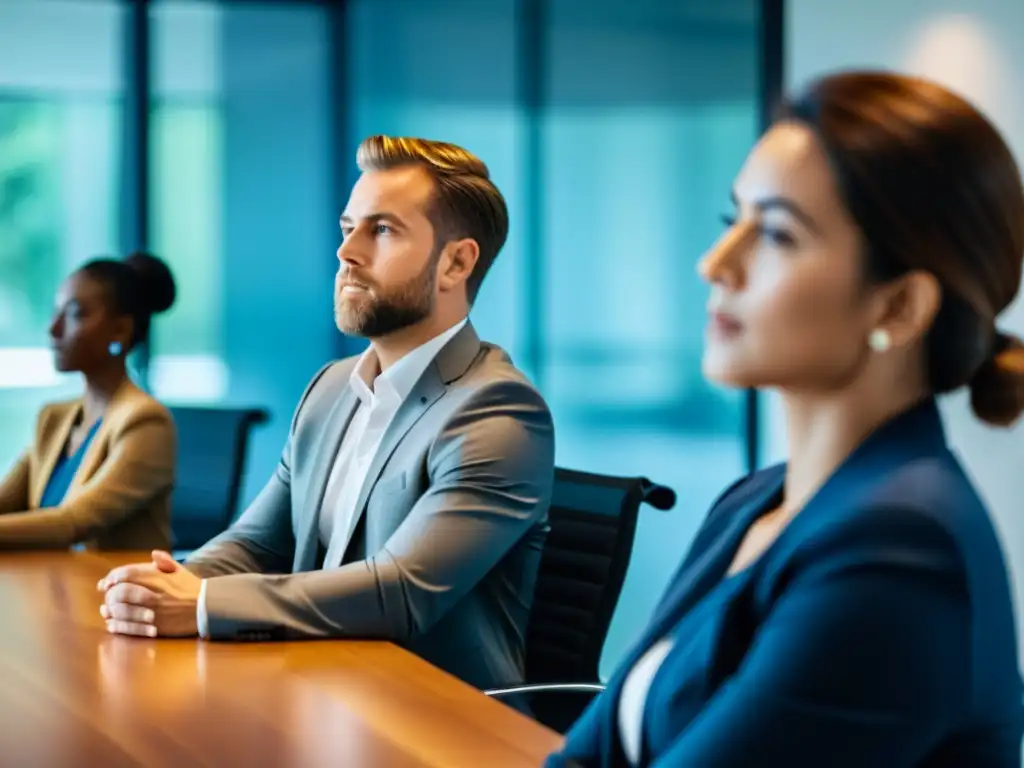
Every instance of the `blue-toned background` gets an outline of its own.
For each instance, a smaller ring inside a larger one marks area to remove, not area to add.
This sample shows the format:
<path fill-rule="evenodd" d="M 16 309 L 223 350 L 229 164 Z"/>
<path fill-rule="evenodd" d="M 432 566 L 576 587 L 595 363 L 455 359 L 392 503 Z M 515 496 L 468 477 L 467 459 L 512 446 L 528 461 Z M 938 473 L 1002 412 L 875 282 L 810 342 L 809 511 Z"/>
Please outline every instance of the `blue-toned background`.
<path fill-rule="evenodd" d="M 604 655 L 606 671 L 643 625 L 713 496 L 745 468 L 746 442 L 741 395 L 713 389 L 702 380 L 699 365 L 706 291 L 695 274 L 696 261 L 717 235 L 731 180 L 756 135 L 761 113 L 757 0 L 549 0 L 351 0 L 342 18 L 325 3 L 166 2 L 151 3 L 152 97 L 148 127 L 148 245 L 173 266 L 180 284 L 179 304 L 156 323 L 152 383 L 169 402 L 226 402 L 267 406 L 274 420 L 255 434 L 244 497 L 251 499 L 275 464 L 294 404 L 308 379 L 327 359 L 362 348 L 335 332 L 331 308 L 338 216 L 354 174 L 354 148 L 367 133 L 410 134 L 458 142 L 483 157 L 510 203 L 512 234 L 481 293 L 472 317 L 483 337 L 505 346 L 545 393 L 556 417 L 558 463 L 591 471 L 645 475 L 676 488 L 680 503 L 670 514 L 644 510 L 631 569 Z M 132 207 L 123 190 L 130 25 L 126 4 L 109 0 L 4 0 L 0 5 L 0 466 L 6 466 L 27 442 L 38 404 L 77 391 L 78 382 L 53 375 L 46 346 L 46 327 L 57 282 L 73 265 L 96 254 L 124 252 L 122 220 Z"/>

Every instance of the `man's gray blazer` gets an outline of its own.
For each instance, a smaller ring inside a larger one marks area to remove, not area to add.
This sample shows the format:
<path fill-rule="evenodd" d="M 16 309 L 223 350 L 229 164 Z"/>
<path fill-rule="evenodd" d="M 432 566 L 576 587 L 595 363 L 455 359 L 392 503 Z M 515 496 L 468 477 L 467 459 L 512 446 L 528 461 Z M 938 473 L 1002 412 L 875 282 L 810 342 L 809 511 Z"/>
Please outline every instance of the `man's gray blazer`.
<path fill-rule="evenodd" d="M 210 639 L 380 638 L 393 641 L 481 689 L 523 679 L 525 631 L 544 541 L 554 472 L 553 422 L 545 402 L 500 348 L 481 342 L 469 323 L 438 354 L 403 403 L 383 437 L 356 506 L 358 521 L 341 567 L 323 569 L 318 520 L 327 482 L 342 438 L 359 402 L 348 381 L 358 358 L 350 358 L 325 367 L 309 385 L 293 417 L 290 434 L 275 475 L 236 523 L 187 559 L 186 567 L 207 580 L 205 598 Z"/>

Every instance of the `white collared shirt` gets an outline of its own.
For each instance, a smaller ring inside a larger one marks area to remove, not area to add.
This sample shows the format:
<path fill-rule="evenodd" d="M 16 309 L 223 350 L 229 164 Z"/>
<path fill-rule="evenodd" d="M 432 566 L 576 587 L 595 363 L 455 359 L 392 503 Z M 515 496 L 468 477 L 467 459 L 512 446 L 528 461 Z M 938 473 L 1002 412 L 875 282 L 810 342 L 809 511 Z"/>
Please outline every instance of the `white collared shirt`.
<path fill-rule="evenodd" d="M 328 549 L 323 568 L 338 567 L 357 521 L 357 502 L 384 434 L 401 406 L 426 369 L 448 341 L 464 327 L 466 319 L 405 355 L 385 372 L 378 374 L 379 362 L 372 347 L 363 354 L 352 373 L 350 385 L 360 401 L 342 440 L 326 489 L 319 517 L 320 541 Z"/>
<path fill-rule="evenodd" d="M 328 549 L 323 568 L 339 567 L 357 520 L 357 503 L 369 470 L 385 432 L 404 401 L 439 352 L 468 323 L 465 319 L 408 353 L 381 374 L 377 354 L 370 346 L 359 359 L 350 377 L 350 384 L 359 402 L 342 439 L 325 491 L 318 522 L 320 541 Z M 202 583 L 197 609 L 197 621 L 200 637 L 208 637 L 208 625 L 205 605 L 206 579 Z"/>

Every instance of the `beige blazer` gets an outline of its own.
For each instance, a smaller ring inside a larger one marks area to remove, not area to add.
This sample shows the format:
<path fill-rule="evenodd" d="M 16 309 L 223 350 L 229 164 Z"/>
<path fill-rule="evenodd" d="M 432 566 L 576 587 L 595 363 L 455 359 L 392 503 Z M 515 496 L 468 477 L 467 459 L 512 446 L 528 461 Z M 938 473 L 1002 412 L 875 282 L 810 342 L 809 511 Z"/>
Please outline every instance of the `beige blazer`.
<path fill-rule="evenodd" d="M 170 547 L 170 496 L 174 480 L 176 456 L 176 440 L 173 420 L 166 408 L 128 381 L 113 396 L 100 427 L 90 443 L 61 505 L 51 509 L 38 509 L 44 490 L 82 408 L 82 399 L 46 405 L 38 417 L 35 440 L 0 484 L 0 549 L 65 548 L 78 544 L 97 550 L 145 550 Z"/>

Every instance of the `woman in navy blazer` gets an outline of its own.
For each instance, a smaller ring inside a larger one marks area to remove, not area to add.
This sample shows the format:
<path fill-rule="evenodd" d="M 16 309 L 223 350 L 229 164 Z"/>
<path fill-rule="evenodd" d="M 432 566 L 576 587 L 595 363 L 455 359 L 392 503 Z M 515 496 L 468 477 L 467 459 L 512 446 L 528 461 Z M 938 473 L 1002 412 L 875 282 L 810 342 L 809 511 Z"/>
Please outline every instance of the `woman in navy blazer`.
<path fill-rule="evenodd" d="M 946 442 L 934 396 L 968 385 L 975 414 L 991 424 L 1010 425 L 1024 408 L 1024 344 L 995 330 L 995 318 L 1017 294 L 1024 251 L 1024 188 L 1010 152 L 996 130 L 969 104 L 940 86 L 915 78 L 868 72 L 826 76 L 786 105 L 779 120 L 754 149 L 734 184 L 735 217 L 700 266 L 712 289 L 704 371 L 713 380 L 736 387 L 771 387 L 781 392 L 787 416 L 789 462 L 742 479 L 718 498 L 641 639 L 547 765 L 558 766 L 811 766 L 818 768 L 909 766 L 1019 767 L 1024 716 L 1013 611 L 1006 565 L 990 516 Z"/>

